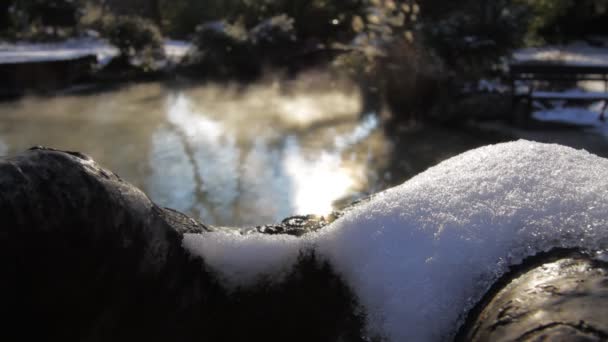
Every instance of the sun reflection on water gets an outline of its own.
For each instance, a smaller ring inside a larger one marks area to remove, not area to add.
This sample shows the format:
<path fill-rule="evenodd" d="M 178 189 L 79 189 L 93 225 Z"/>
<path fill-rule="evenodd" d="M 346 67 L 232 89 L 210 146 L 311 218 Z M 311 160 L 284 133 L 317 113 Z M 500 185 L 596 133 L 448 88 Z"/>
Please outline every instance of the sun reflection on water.
<path fill-rule="evenodd" d="M 344 158 L 351 147 L 364 141 L 378 127 L 374 115 L 358 121 L 358 98 L 338 93 L 319 96 L 292 96 L 268 93 L 268 89 L 263 89 L 266 102 L 272 104 L 263 108 L 254 108 L 261 94 L 241 94 L 239 101 L 246 113 L 238 112 L 231 101 L 225 101 L 226 106 L 218 106 L 219 100 L 208 106 L 199 98 L 183 93 L 168 97 L 166 107 L 167 122 L 153 136 L 151 165 L 152 173 L 148 181 L 152 197 L 169 206 L 200 216 L 203 221 L 214 224 L 234 225 L 270 223 L 293 214 L 310 214 L 325 215 L 332 211 L 335 201 L 362 189 L 366 166 Z M 345 118 L 346 124 L 335 124 L 336 116 Z M 261 121 L 265 124 L 265 130 L 254 129 Z"/>
<path fill-rule="evenodd" d="M 59 96 L 50 98 L 32 96 L 0 106 L 0 154 L 16 153 L 36 145 L 83 152 L 143 190 L 159 205 L 176 209 L 200 218 L 208 224 L 232 226 L 268 224 L 296 214 L 325 214 L 332 209 L 334 202 L 347 203 L 369 189 L 376 170 L 382 168 L 381 164 L 370 158 L 389 145 L 373 116 L 361 116 L 361 93 L 351 84 L 340 84 L 330 76 L 308 74 L 294 80 L 275 82 L 261 82 L 250 85 L 192 85 L 175 88 L 159 83 L 137 84 L 99 93 Z"/>

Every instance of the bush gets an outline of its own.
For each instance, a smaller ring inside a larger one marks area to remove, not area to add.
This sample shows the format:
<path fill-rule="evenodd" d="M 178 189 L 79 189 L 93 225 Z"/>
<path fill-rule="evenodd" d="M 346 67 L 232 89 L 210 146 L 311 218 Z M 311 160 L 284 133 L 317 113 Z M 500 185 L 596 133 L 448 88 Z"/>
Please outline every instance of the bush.
<path fill-rule="evenodd" d="M 38 21 L 45 27 L 60 28 L 74 28 L 78 25 L 79 20 L 82 15 L 81 7 L 79 2 L 75 0 L 36 0 L 38 1 L 33 1 L 29 8 L 29 12 L 31 20 Z"/>
<path fill-rule="evenodd" d="M 296 43 L 297 39 L 297 33 L 294 28 L 294 19 L 283 14 L 265 20 L 250 30 L 248 39 L 260 64 L 272 64 L 278 66 L 284 66 L 288 62 L 289 56 L 299 49 Z"/>
<path fill-rule="evenodd" d="M 196 31 L 193 42 L 197 49 L 194 55 L 190 58 L 189 63 L 197 66 L 200 71 L 208 76 L 219 77 L 231 77 L 238 76 L 255 77 L 259 71 L 256 59 L 255 51 L 249 39 L 248 33 L 240 23 L 232 24 L 225 21 L 215 21 L 199 26 Z"/>
<path fill-rule="evenodd" d="M 0 33 L 4 33 L 5 37 L 16 40 L 43 41 L 62 39 L 72 36 L 78 33 L 80 24 L 79 22 L 83 12 L 82 0 L 3 0 L 0 6 Z"/>
<path fill-rule="evenodd" d="M 255 15 L 254 22 L 259 22 L 261 18 L 267 18 L 279 15 L 284 14 L 293 19 L 293 27 L 297 34 L 297 38 L 304 41 L 312 39 L 321 41 L 322 43 L 329 44 L 336 42 L 349 42 L 353 37 L 353 33 L 350 25 L 354 16 L 361 15 L 367 6 L 367 0 L 342 0 L 338 1 L 316 0 L 260 0 L 262 1 L 245 2 L 250 4 L 247 10 Z"/>
<path fill-rule="evenodd" d="M 422 33 L 430 48 L 434 49 L 449 68 L 471 78 L 476 78 L 513 49 L 522 45 L 527 32 L 527 24 L 531 18 L 527 11 L 527 5 L 508 0 L 480 1 L 470 0 L 463 5 L 446 12 L 438 13 L 423 21 Z"/>
<path fill-rule="evenodd" d="M 158 0 L 160 11 L 164 25 L 171 34 L 183 37 L 193 33 L 198 25 L 202 23 L 224 20 L 231 23 L 240 22 L 246 29 L 250 29 L 267 19 L 279 16 L 283 14 L 293 19 L 293 28 L 298 33 L 297 40 L 305 40 L 313 38 L 326 42 L 341 41 L 349 40 L 353 36 L 349 26 L 353 16 L 361 13 L 367 0 L 337 0 L 333 1 L 321 0 L 211 0 L 204 1 L 195 0 Z"/>
<path fill-rule="evenodd" d="M 228 51 L 236 49 L 247 44 L 248 38 L 248 34 L 245 28 L 239 24 L 232 24 L 222 20 L 207 23 L 197 27 L 193 42 L 200 51 L 215 50 L 224 50 Z"/>
<path fill-rule="evenodd" d="M 272 46 L 282 44 L 287 44 L 296 40 L 296 33 L 294 27 L 294 19 L 284 14 L 282 14 L 263 21 L 252 29 L 250 30 L 249 39 L 255 44 L 259 46 Z"/>
<path fill-rule="evenodd" d="M 159 30 L 152 22 L 138 17 L 126 16 L 121 16 L 108 19 L 102 23 L 102 35 L 120 50 L 121 57 L 131 61 L 138 60 L 143 64 L 149 64 L 154 60 L 163 57 L 164 53 L 163 48 L 163 39 Z"/>
<path fill-rule="evenodd" d="M 561 17 L 567 16 L 570 9 L 574 6 L 576 2 L 582 0 L 520 0 L 528 5 L 533 15 L 528 26 L 528 30 L 526 38 L 527 43 L 531 45 L 542 44 L 547 41 L 560 40 L 559 35 L 560 28 L 555 25 Z"/>
<path fill-rule="evenodd" d="M 608 0 L 518 0 L 527 3 L 534 15 L 530 25 L 527 40 L 528 44 L 563 43 L 572 39 L 580 39 L 590 35 L 604 35 L 608 34 L 608 27 L 606 27 L 606 20 L 608 20 Z"/>
<path fill-rule="evenodd" d="M 219 21 L 236 22 L 241 16 L 245 17 L 251 15 L 247 12 L 246 3 L 260 1 L 244 0 L 156 0 L 163 25 L 166 32 L 174 37 L 185 38 L 195 33 L 197 27 L 204 23 Z"/>

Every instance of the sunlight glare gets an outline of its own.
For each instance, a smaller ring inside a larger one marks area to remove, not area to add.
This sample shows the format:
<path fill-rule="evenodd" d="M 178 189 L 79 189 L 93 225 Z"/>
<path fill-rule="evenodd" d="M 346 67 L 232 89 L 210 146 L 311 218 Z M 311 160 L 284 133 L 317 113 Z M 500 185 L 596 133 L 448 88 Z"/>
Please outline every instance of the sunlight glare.
<path fill-rule="evenodd" d="M 294 143 L 292 148 L 297 153 L 288 153 L 284 161 L 284 166 L 293 183 L 293 208 L 296 214 L 309 214 L 326 215 L 332 212 L 333 208 L 333 203 L 337 200 L 347 195 L 355 185 L 355 182 L 350 171 L 343 165 L 340 155 L 324 152 L 318 157 L 313 159 L 308 159 L 296 151 L 300 148 Z"/>

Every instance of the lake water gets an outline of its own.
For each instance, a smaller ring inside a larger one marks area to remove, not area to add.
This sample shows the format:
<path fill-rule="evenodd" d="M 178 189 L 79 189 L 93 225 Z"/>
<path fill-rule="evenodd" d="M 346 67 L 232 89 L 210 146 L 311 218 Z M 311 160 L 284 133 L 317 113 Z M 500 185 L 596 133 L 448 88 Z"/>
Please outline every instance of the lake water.
<path fill-rule="evenodd" d="M 204 85 L 175 88 L 159 83 L 136 84 L 102 92 L 48 97 L 28 97 L 17 101 L 0 103 L 0 154 L 14 154 L 36 145 L 83 152 L 146 192 L 159 205 L 174 208 L 197 217 L 210 224 L 234 226 L 268 224 L 294 214 L 328 214 L 337 203 L 345 203 L 395 184 L 450 156 L 487 142 L 468 135 L 438 130 L 426 131 L 418 129 L 401 132 L 399 138 L 387 136 L 376 115 L 361 112 L 361 98 L 356 88 L 343 83 L 337 84 L 322 76 L 314 75 L 289 82 L 263 82 L 249 87 Z"/>

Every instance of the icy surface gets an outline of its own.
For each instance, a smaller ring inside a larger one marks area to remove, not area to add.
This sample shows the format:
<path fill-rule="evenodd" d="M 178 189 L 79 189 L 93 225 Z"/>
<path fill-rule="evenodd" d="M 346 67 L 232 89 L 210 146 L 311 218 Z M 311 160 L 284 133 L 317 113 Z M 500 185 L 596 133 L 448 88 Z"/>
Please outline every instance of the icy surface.
<path fill-rule="evenodd" d="M 369 333 L 385 336 L 389 341 L 443 341 L 453 337 L 468 310 L 479 300 L 496 279 L 506 272 L 509 266 L 521 262 L 525 257 L 556 247 L 580 247 L 595 251 L 608 247 L 608 160 L 563 146 L 519 141 L 476 149 L 441 163 L 400 186 L 377 195 L 371 202 L 361 205 L 319 233 L 311 234 L 299 239 L 282 236 L 245 236 L 216 233 L 186 236 L 183 245 L 194 254 L 202 256 L 210 266 L 220 271 L 231 284 L 251 284 L 258 276 L 278 276 L 295 263 L 299 250 L 313 246 L 334 268 L 354 290 L 368 315 Z"/>

